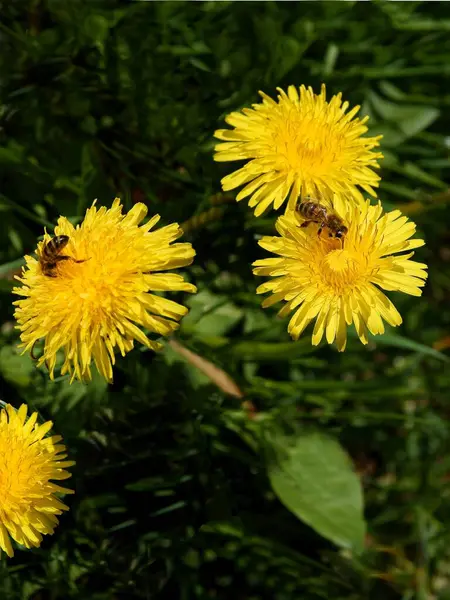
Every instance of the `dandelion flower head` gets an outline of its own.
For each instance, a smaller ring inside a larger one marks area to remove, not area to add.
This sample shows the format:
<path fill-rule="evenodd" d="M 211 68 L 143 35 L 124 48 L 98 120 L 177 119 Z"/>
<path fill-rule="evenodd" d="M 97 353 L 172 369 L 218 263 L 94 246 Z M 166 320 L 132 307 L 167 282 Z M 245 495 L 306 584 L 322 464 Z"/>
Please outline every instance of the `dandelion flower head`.
<path fill-rule="evenodd" d="M 58 523 L 57 516 L 69 508 L 54 495 L 59 493 L 66 494 L 74 492 L 51 482 L 68 479 L 71 475 L 65 468 L 74 465 L 73 461 L 66 461 L 65 446 L 60 443 L 62 436 L 46 436 L 52 426 L 52 422 L 47 422 L 41 425 L 36 424 L 38 414 L 34 412 L 27 420 L 27 407 L 23 404 L 17 412 L 11 405 L 7 404 L 0 411 L 0 548 L 11 558 L 14 554 L 11 539 L 28 548 L 40 546 L 44 534 L 52 534 Z"/>
<path fill-rule="evenodd" d="M 120 199 L 115 199 L 110 209 L 93 205 L 87 211 L 83 222 L 75 228 L 65 217 L 60 217 L 54 234 L 68 236 L 69 240 L 62 254 L 75 259 L 58 262 L 54 270 L 54 277 L 44 274 L 39 261 L 46 243 L 52 238 L 46 233 L 37 250 L 38 259 L 26 255 L 26 264 L 19 280 L 23 285 L 14 289 L 14 293 L 24 297 L 17 301 L 15 313 L 24 351 L 31 351 L 38 340 L 44 338 L 44 348 L 37 365 L 46 364 L 53 379 L 58 350 L 64 350 L 64 361 L 60 373 L 71 373 L 71 379 L 90 380 L 92 359 L 102 376 L 111 382 L 116 348 L 124 355 L 132 349 L 135 340 L 154 350 L 160 349 L 161 344 L 148 338 L 141 327 L 163 336 L 171 334 L 178 326 L 178 321 L 188 312 L 186 307 L 152 292 L 177 291 L 196 292 L 195 286 L 184 281 L 182 275 L 164 272 L 188 265 L 192 262 L 195 253 L 190 243 L 172 243 L 184 233 L 176 223 L 151 231 L 160 218 L 158 214 L 139 227 L 148 210 L 143 203 L 136 204 L 127 214 L 123 214 Z"/>
<path fill-rule="evenodd" d="M 324 335 L 330 345 L 335 339 L 339 352 L 346 348 L 347 327 L 353 323 L 362 344 L 368 344 L 368 331 L 375 335 L 384 333 L 384 320 L 393 327 L 402 323 L 401 315 L 382 290 L 402 292 L 420 297 L 427 276 L 426 265 L 410 260 L 414 253 L 410 251 L 423 245 L 423 240 L 411 238 L 415 232 L 416 226 L 397 210 L 384 214 L 380 204 L 371 207 L 368 201 L 361 208 L 335 196 L 332 208 L 348 228 L 344 241 L 329 236 L 327 228 L 318 236 L 318 224 L 311 224 L 304 228 L 299 227 L 299 217 L 292 213 L 279 217 L 276 226 L 280 236 L 263 237 L 258 244 L 278 256 L 255 261 L 254 274 L 273 278 L 258 287 L 257 293 L 272 293 L 263 303 L 264 308 L 283 300 L 285 303 L 278 315 L 284 316 L 294 311 L 288 326 L 288 332 L 296 341 L 311 321 L 315 320 L 311 343 L 318 346 Z"/>
<path fill-rule="evenodd" d="M 293 209 L 298 196 L 320 197 L 330 202 L 335 195 L 363 205 L 364 199 L 359 188 L 376 198 L 376 190 L 380 177 L 372 170 L 379 167 L 377 160 L 382 154 L 372 150 L 379 145 L 380 137 L 362 137 L 367 131 L 366 122 L 369 117 L 355 118 L 359 105 L 348 112 L 349 102 L 343 102 L 341 93 L 334 95 L 328 103 L 324 84 L 319 95 L 314 95 L 312 88 L 301 85 L 298 92 L 294 86 L 289 86 L 287 95 L 280 87 L 277 102 L 260 91 L 262 102 L 228 115 L 225 120 L 234 129 L 222 129 L 215 132 L 215 137 L 223 141 L 215 146 L 216 153 L 214 157 L 216 161 L 248 161 L 244 166 L 222 179 L 222 188 L 226 191 L 245 186 L 237 195 L 236 200 L 249 199 L 249 206 L 255 208 L 255 215 L 260 216 L 272 203 L 275 210 L 279 209 L 289 195 L 287 210 Z"/>

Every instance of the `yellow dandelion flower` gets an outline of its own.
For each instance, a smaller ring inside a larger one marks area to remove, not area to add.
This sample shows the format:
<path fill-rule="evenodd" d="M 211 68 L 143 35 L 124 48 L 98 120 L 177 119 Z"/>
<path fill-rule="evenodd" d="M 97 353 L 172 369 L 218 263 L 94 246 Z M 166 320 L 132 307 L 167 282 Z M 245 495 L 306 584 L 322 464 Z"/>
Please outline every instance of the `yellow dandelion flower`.
<path fill-rule="evenodd" d="M 342 93 L 333 96 L 328 103 L 324 84 L 319 95 L 314 95 L 312 88 L 299 87 L 300 95 L 294 86 L 289 86 L 287 94 L 279 87 L 278 103 L 260 91 L 262 102 L 228 115 L 225 121 L 234 128 L 215 131 L 214 136 L 224 142 L 215 146 L 216 153 L 214 157 L 216 161 L 249 161 L 241 168 L 222 179 L 223 190 L 227 191 L 245 185 L 236 197 L 237 201 L 249 197 L 249 207 L 255 207 L 255 215 L 260 216 L 272 203 L 277 211 L 289 195 L 288 210 L 293 208 L 300 195 L 332 201 L 334 195 L 363 204 L 364 200 L 358 186 L 374 197 L 380 177 L 372 170 L 379 167 L 377 159 L 382 157 L 381 153 L 371 151 L 378 145 L 380 137 L 360 137 L 367 132 L 366 122 L 368 118 L 354 118 L 360 107 L 356 106 L 347 113 L 349 102 L 342 103 Z"/>
<path fill-rule="evenodd" d="M 170 335 L 178 326 L 178 322 L 189 310 L 173 301 L 150 292 L 173 291 L 196 292 L 195 286 L 184 281 L 181 275 L 160 272 L 188 265 L 192 262 L 195 253 L 190 243 L 171 243 L 182 235 L 182 229 L 175 223 L 150 232 L 159 219 L 159 215 L 154 216 L 144 225 L 138 226 L 148 212 L 146 206 L 138 202 L 127 214 L 123 215 L 120 200 L 116 198 L 110 209 L 93 205 L 86 213 L 84 221 L 75 228 L 65 217 L 60 217 L 55 228 L 55 236 L 68 236 L 61 254 L 71 258 L 50 265 L 50 273 L 40 264 L 45 246 L 51 239 L 47 232 L 37 248 L 38 259 L 26 255 L 26 265 L 19 280 L 23 285 L 12 291 L 26 298 L 16 301 L 15 313 L 24 352 L 31 351 L 38 340 L 44 337 L 45 345 L 37 366 L 46 364 L 53 380 L 58 349 L 64 350 L 65 359 L 60 373 L 71 373 L 71 379 L 89 380 L 91 376 L 90 366 L 92 359 L 101 375 L 111 382 L 116 346 L 123 356 L 132 349 L 135 339 L 154 351 L 161 347 L 160 343 L 149 340 L 139 326 L 161 335 Z"/>
<path fill-rule="evenodd" d="M 401 254 L 424 245 L 424 240 L 410 238 L 415 232 L 416 226 L 397 210 L 384 214 L 380 204 L 371 207 L 368 201 L 361 207 L 335 197 L 334 210 L 348 228 L 344 241 L 329 237 L 330 232 L 326 228 L 318 235 L 318 225 L 312 224 L 302 229 L 294 213 L 280 217 L 277 222 L 277 229 L 281 237 L 263 237 L 258 244 L 279 257 L 259 260 L 254 263 L 256 275 L 271 276 L 275 278 L 257 287 L 257 293 L 273 293 L 262 304 L 266 307 L 283 300 L 287 302 L 278 314 L 283 317 L 295 310 L 287 330 L 295 341 L 312 320 L 316 319 L 311 343 L 318 346 L 324 334 L 329 345 L 336 339 L 338 350 L 343 351 L 346 345 L 348 325 L 354 324 L 359 337 L 363 344 L 368 344 L 368 330 L 373 334 L 382 334 L 384 330 L 383 320 L 393 326 L 401 325 L 402 318 L 392 303 L 381 290 L 398 291 L 420 297 L 427 276 L 426 265 L 410 260 L 414 253 Z"/>
<path fill-rule="evenodd" d="M 52 534 L 58 523 L 57 516 L 69 508 L 54 495 L 61 493 L 66 494 L 74 492 L 50 482 L 68 479 L 71 475 L 65 468 L 74 465 L 74 461 L 66 461 L 65 447 L 61 442 L 61 436 L 46 436 L 52 426 L 51 420 L 41 425 L 36 424 L 38 415 L 34 412 L 27 420 L 27 406 L 23 404 L 17 412 L 11 405 L 6 404 L 0 411 L 0 548 L 11 558 L 14 554 L 10 538 L 27 548 L 40 546 L 44 534 Z"/>

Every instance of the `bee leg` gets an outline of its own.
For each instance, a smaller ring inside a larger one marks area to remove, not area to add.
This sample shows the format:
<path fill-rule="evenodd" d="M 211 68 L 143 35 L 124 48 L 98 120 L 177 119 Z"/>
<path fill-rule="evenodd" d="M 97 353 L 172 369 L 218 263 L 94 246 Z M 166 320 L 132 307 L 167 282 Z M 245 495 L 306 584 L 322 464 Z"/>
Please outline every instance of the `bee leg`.
<path fill-rule="evenodd" d="M 309 224 L 313 222 L 314 221 L 308 220 L 306 221 L 305 221 L 299 226 L 302 228 L 306 228 Z"/>
<path fill-rule="evenodd" d="M 65 255 L 61 255 L 57 257 L 58 262 L 59 261 L 62 260 L 70 260 L 76 263 L 81 263 L 85 262 L 91 259 L 84 259 L 78 260 L 70 256 Z"/>
<path fill-rule="evenodd" d="M 76 263 L 82 263 L 87 261 L 91 259 L 90 258 L 88 259 L 83 259 L 79 260 L 75 259 L 71 259 Z"/>
<path fill-rule="evenodd" d="M 326 226 L 326 222 L 322 222 L 319 227 L 318 232 L 318 236 L 320 237 L 323 230 Z"/>
<path fill-rule="evenodd" d="M 58 257 L 64 260 L 70 260 L 76 263 L 82 263 L 87 261 L 91 259 L 81 259 L 79 260 L 74 258 L 70 256 L 63 255 L 63 256 Z"/>

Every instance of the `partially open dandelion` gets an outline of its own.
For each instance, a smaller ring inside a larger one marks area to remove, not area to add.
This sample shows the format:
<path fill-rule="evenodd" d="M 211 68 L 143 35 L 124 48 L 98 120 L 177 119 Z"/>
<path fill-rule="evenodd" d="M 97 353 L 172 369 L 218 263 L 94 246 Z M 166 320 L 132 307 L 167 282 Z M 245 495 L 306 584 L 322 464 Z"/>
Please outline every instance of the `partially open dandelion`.
<path fill-rule="evenodd" d="M 364 200 L 359 187 L 374 197 L 380 177 L 372 170 L 378 167 L 377 159 L 382 157 L 381 153 L 371 151 L 378 145 L 380 137 L 361 137 L 367 131 L 366 122 L 369 117 L 355 118 L 360 106 L 355 107 L 347 113 L 349 102 L 343 102 L 340 93 L 327 102 L 324 84 L 319 95 L 314 95 L 312 88 L 299 87 L 300 95 L 294 86 L 289 86 L 287 94 L 279 87 L 278 103 L 260 91 L 262 102 L 228 115 L 225 121 L 234 128 L 215 131 L 215 137 L 224 141 L 216 146 L 215 161 L 249 161 L 241 168 L 222 179 L 223 190 L 228 191 L 245 184 L 235 199 L 239 201 L 249 196 L 249 206 L 255 208 L 255 215 L 259 216 L 272 204 L 277 211 L 289 195 L 288 210 L 293 208 L 299 196 L 309 196 L 331 202 L 334 195 L 362 204 Z"/>
<path fill-rule="evenodd" d="M 415 232 L 415 225 L 397 210 L 384 214 L 380 205 L 370 206 L 368 202 L 360 208 L 336 197 L 333 205 L 337 214 L 349 228 L 344 241 L 329 237 L 329 233 L 326 229 L 318 236 L 318 225 L 311 224 L 306 228 L 301 228 L 294 214 L 282 216 L 277 220 L 277 229 L 281 237 L 264 237 L 258 244 L 279 257 L 259 260 L 254 263 L 256 275 L 271 276 L 275 278 L 257 287 L 257 293 L 273 293 L 263 303 L 264 308 L 283 300 L 287 302 L 278 314 L 283 317 L 295 310 L 287 328 L 293 339 L 298 339 L 308 324 L 315 319 L 312 341 L 313 345 L 318 345 L 324 335 L 330 345 L 336 339 L 338 350 L 344 351 L 347 338 L 347 326 L 353 323 L 362 343 L 367 344 L 369 331 L 373 334 L 382 334 L 384 330 L 383 320 L 393 326 L 401 325 L 402 318 L 392 303 L 380 289 L 391 291 L 399 291 L 420 297 L 427 276 L 426 265 L 410 260 L 414 253 L 401 254 L 423 245 L 425 241 L 418 239 L 410 239 Z"/>
<path fill-rule="evenodd" d="M 53 424 L 49 421 L 41 425 L 36 424 L 38 414 L 34 412 L 27 420 L 27 406 L 23 404 L 17 412 L 11 405 L 7 404 L 0 409 L 0 548 L 11 558 L 14 554 L 11 538 L 27 548 L 40 546 L 44 534 L 52 534 L 58 523 L 57 516 L 69 508 L 57 498 L 56 494 L 66 494 L 74 492 L 51 482 L 68 479 L 71 475 L 65 469 L 76 463 L 66 460 L 65 447 L 61 442 L 61 436 L 46 436 Z"/>
<path fill-rule="evenodd" d="M 195 286 L 184 281 L 181 275 L 160 272 L 190 265 L 195 253 L 190 243 L 172 243 L 183 234 L 177 223 L 150 232 L 160 218 L 157 214 L 144 225 L 138 226 L 148 212 L 146 206 L 139 202 L 124 216 L 119 199 L 115 199 L 111 208 L 93 206 L 87 210 L 84 222 L 75 228 L 64 216 L 59 218 L 55 231 L 55 236 L 68 236 L 68 241 L 61 254 L 71 257 L 43 270 L 39 262 L 50 236 L 46 233 L 37 250 L 38 259 L 26 255 L 26 265 L 19 280 L 24 285 L 12 290 L 25 298 L 14 302 L 17 306 L 15 313 L 25 351 L 32 351 L 34 344 L 43 337 L 45 344 L 37 365 L 46 364 L 53 379 L 58 349 L 64 350 L 65 359 L 60 373 L 70 373 L 73 379 L 87 380 L 91 378 L 91 360 L 103 377 L 111 382 L 116 346 L 123 356 L 132 349 L 135 339 L 154 351 L 161 347 L 160 342 L 149 340 L 140 327 L 144 327 L 160 335 L 168 335 L 178 327 L 178 322 L 188 309 L 173 301 L 150 292 L 173 291 L 196 292 Z"/>

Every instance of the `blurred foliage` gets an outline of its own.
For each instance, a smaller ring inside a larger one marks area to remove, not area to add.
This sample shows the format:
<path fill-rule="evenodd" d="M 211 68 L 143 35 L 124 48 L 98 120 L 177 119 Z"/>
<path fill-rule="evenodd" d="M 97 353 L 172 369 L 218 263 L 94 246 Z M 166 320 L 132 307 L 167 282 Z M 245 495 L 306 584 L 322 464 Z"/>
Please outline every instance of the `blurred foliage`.
<path fill-rule="evenodd" d="M 312 600 L 445 599 L 450 597 L 450 449 L 448 348 L 450 344 L 450 206 L 450 92 L 450 5 L 442 2 L 157 2 L 27 0 L 0 3 L 0 212 L 0 398 L 17 406 L 24 401 L 54 422 L 77 462 L 72 483 L 77 491 L 55 534 L 33 552 L 19 551 L 11 561 L 0 560 L 0 596 L 9 600 L 122 600 L 138 598 Z M 381 198 L 386 208 L 398 206 L 414 218 L 427 243 L 416 255 L 429 264 L 430 278 L 421 299 L 392 295 L 405 321 L 400 329 L 373 340 L 365 348 L 353 336 L 344 355 L 325 345 L 313 349 L 307 336 L 293 344 L 274 310 L 262 311 L 249 263 L 264 254 L 255 243 L 259 236 L 272 231 L 275 215 L 255 220 L 247 207 L 220 193 L 220 179 L 231 167 L 212 163 L 213 133 L 227 112 L 256 101 L 259 88 L 273 95 L 276 87 L 304 83 L 318 90 L 321 83 L 370 115 L 371 134 L 384 133 Z M 127 207 L 142 200 L 167 223 L 189 221 L 186 238 L 193 242 L 198 255 L 189 275 L 201 291 L 187 302 L 192 307 L 176 339 L 190 354 L 169 345 L 159 356 L 137 348 L 118 363 L 111 387 L 96 378 L 88 386 L 61 379 L 54 382 L 27 357 L 17 354 L 10 290 L 24 253 L 32 253 L 45 225 L 51 231 L 60 213 L 78 222 L 94 198 L 107 205 L 118 194 Z M 216 385 L 217 373 L 204 362 L 201 370 L 192 361 L 192 356 L 205 357 L 238 385 L 244 397 Z M 333 477 L 333 460 L 347 467 L 337 440 L 348 453 L 359 476 L 340 482 Z M 353 519 L 358 510 L 359 480 L 363 488 L 367 532 L 362 553 L 357 548 L 363 529 Z M 330 513 L 326 526 L 310 528 L 312 507 L 325 497 Z M 323 458 L 316 480 L 308 470 Z M 350 539 L 338 545 L 343 530 Z"/>

